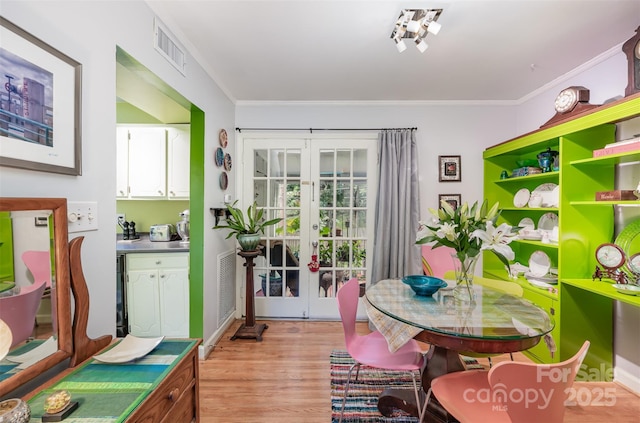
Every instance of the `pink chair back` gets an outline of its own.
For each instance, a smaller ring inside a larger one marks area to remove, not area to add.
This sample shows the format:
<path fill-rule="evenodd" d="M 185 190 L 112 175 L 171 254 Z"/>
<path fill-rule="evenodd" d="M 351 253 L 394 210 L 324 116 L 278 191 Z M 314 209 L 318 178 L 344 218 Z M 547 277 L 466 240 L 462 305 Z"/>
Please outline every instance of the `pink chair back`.
<path fill-rule="evenodd" d="M 0 317 L 11 329 L 13 340 L 10 348 L 26 340 L 32 335 L 36 320 L 36 316 L 45 287 L 45 282 L 41 281 L 28 287 L 22 288 L 18 294 L 4 297 L 0 297 Z"/>
<path fill-rule="evenodd" d="M 345 337 L 345 342 L 348 351 L 353 341 L 357 338 L 356 326 L 358 302 L 360 287 L 359 280 L 356 278 L 352 278 L 339 289 L 337 293 L 337 297 L 338 307 L 340 314 Z"/>
<path fill-rule="evenodd" d="M 427 245 L 422 245 L 422 264 L 425 275 L 438 277 L 439 278 L 444 278 L 445 272 L 454 270 L 454 266 L 451 254 L 456 253 L 453 248 L 442 246 L 435 249 Z"/>
<path fill-rule="evenodd" d="M 489 383 L 492 388 L 492 395 L 502 403 L 506 405 L 506 411 L 512 422 L 525 423 L 529 422 L 562 423 L 565 410 L 565 402 L 569 394 L 577 373 L 586 355 L 590 345 L 590 341 L 585 341 L 580 350 L 571 358 L 563 362 L 545 365 L 541 364 L 514 362 L 501 362 L 491 368 L 488 375 Z"/>
<path fill-rule="evenodd" d="M 49 251 L 38 251 L 32 250 L 30 251 L 25 251 L 21 257 L 26 266 L 31 273 L 34 279 L 34 285 L 38 285 L 38 282 L 45 281 L 46 287 L 51 288 L 52 281 L 51 280 L 51 257 Z"/>

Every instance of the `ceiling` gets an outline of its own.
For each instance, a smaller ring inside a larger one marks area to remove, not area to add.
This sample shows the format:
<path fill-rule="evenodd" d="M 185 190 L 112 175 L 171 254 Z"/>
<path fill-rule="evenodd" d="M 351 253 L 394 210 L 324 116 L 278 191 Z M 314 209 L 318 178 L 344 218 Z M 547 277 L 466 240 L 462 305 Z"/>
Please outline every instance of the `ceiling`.
<path fill-rule="evenodd" d="M 633 36 L 640 23 L 640 0 L 495 0 L 404 1 L 364 0 L 295 0 L 283 1 L 261 0 L 147 0 L 152 9 L 234 102 L 380 102 L 423 101 L 517 102 L 580 66 L 603 55 L 619 52 L 620 44 Z M 437 36 L 429 34 L 426 39 L 430 47 L 422 54 L 407 39 L 408 49 L 400 54 L 390 36 L 402 8 L 443 8 L 439 21 L 443 28 Z"/>

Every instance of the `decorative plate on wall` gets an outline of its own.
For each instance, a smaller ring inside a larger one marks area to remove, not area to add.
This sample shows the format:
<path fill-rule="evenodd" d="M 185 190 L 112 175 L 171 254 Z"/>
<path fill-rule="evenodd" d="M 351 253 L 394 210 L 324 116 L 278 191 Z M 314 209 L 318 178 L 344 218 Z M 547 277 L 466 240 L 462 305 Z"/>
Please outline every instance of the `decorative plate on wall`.
<path fill-rule="evenodd" d="M 218 167 L 222 166 L 224 161 L 224 152 L 222 148 L 220 147 L 218 147 L 215 152 L 215 162 Z"/>
<path fill-rule="evenodd" d="M 227 173 L 223 171 L 221 174 L 219 179 L 220 187 L 222 190 L 226 190 L 228 186 L 228 177 Z"/>
<path fill-rule="evenodd" d="M 221 129 L 219 132 L 219 141 L 220 145 L 224 148 L 227 146 L 228 142 L 228 135 L 225 129 Z"/>
<path fill-rule="evenodd" d="M 232 167 L 232 159 L 229 153 L 226 153 L 224 156 L 224 167 L 226 171 L 230 171 Z"/>

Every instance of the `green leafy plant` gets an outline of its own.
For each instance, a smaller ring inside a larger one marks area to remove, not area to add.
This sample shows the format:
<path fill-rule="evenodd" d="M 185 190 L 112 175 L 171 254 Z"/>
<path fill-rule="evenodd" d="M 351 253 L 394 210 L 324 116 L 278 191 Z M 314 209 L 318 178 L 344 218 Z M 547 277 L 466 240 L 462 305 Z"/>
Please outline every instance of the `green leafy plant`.
<path fill-rule="evenodd" d="M 212 228 L 215 229 L 230 229 L 226 239 L 243 234 L 264 234 L 265 229 L 269 226 L 275 225 L 283 219 L 281 218 L 276 218 L 268 220 L 264 220 L 264 209 L 258 206 L 256 201 L 247 208 L 246 213 L 236 206 L 237 200 L 232 204 L 227 204 L 227 219 Z"/>

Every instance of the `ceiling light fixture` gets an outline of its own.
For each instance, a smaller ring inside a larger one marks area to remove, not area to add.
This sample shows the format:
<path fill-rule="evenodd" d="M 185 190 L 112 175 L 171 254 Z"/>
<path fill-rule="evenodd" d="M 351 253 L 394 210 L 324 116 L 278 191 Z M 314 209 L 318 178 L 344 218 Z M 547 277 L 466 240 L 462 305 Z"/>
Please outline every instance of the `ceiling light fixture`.
<path fill-rule="evenodd" d="M 394 41 L 399 52 L 406 50 L 406 46 L 402 39 L 407 38 L 413 39 L 418 50 L 422 53 L 428 48 L 428 44 L 423 40 L 429 32 L 434 35 L 438 34 L 442 25 L 436 22 L 442 12 L 442 9 L 403 9 L 395 24 L 391 37 Z"/>

